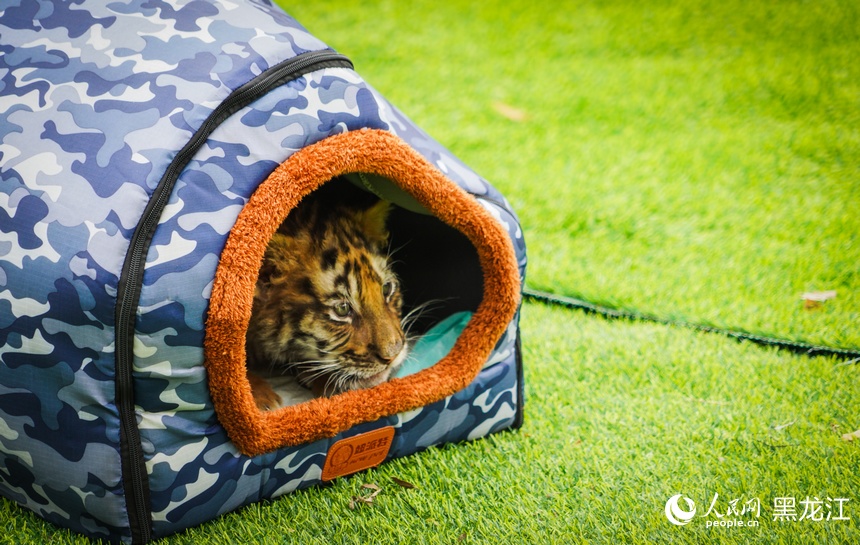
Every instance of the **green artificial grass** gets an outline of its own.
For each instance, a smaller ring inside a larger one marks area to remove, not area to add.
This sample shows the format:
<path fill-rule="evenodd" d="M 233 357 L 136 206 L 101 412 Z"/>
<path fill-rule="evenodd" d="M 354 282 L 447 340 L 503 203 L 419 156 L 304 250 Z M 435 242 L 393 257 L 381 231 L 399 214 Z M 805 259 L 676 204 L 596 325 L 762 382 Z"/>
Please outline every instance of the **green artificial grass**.
<path fill-rule="evenodd" d="M 380 0 L 282 3 L 308 29 L 354 61 L 358 72 L 415 121 L 508 196 L 522 221 L 529 251 L 530 286 L 672 318 L 833 345 L 860 347 L 860 101 L 860 6 L 851 1 L 709 2 L 447 2 Z M 525 305 L 522 320 L 527 402 L 525 427 L 477 441 L 435 448 L 334 483 L 249 507 L 162 541 L 166 544 L 397 543 L 856 543 L 860 534 L 860 441 L 844 441 L 842 435 L 859 429 L 860 366 L 826 358 L 807 358 L 683 329 L 602 319 L 538 304 Z M 663 514 L 667 499 L 680 493 L 693 500 L 702 516 L 717 493 L 716 509 L 724 515 L 731 500 L 762 502 L 758 528 L 706 528 L 714 513 L 677 528 Z M 0 506 L 0 543 L 86 543 L 5 501 Z M 846 498 L 846 521 L 773 521 L 776 498 L 804 499 Z M 834 289 L 838 296 L 815 309 L 805 310 L 799 296 L 805 291 Z M 369 496 L 368 482 L 383 488 L 371 503 L 349 509 L 352 496 Z M 398 486 L 394 478 L 415 484 L 415 490 Z"/>

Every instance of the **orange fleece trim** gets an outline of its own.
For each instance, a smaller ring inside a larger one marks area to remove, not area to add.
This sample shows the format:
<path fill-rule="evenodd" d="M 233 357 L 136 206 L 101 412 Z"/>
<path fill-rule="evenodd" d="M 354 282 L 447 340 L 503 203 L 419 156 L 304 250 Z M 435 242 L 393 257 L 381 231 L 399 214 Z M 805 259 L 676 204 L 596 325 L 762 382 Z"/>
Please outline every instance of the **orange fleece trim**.
<path fill-rule="evenodd" d="M 364 129 L 333 136 L 295 152 L 258 187 L 240 214 L 228 238 L 213 282 L 204 346 L 210 392 L 218 418 L 239 451 L 252 456 L 333 436 L 355 425 L 421 407 L 456 393 L 473 381 L 513 317 L 520 301 L 520 280 L 513 245 L 506 230 L 476 199 L 452 182 L 401 139 L 386 131 Z M 476 248 L 484 277 L 483 300 L 449 354 L 435 365 L 410 376 L 391 380 L 370 389 L 345 392 L 331 398 L 320 398 L 267 413 L 256 409 L 246 371 L 245 337 L 251 314 L 254 288 L 268 242 L 287 215 L 303 197 L 336 176 L 355 172 L 378 174 L 393 181 L 443 221 L 463 233 Z"/>

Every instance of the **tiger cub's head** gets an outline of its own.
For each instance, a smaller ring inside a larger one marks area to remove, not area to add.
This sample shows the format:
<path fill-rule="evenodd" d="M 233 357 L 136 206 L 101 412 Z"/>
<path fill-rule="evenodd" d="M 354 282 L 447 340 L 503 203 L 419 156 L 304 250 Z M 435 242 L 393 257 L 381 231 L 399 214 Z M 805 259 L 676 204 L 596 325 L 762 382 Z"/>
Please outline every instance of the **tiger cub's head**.
<path fill-rule="evenodd" d="M 334 205 L 311 198 L 292 211 L 268 245 L 256 287 L 254 303 L 247 341 L 250 364 L 267 367 L 274 372 L 291 369 L 299 381 L 318 395 L 328 396 L 348 390 L 374 386 L 388 380 L 405 359 L 408 351 L 406 339 L 401 323 L 402 298 L 398 281 L 391 269 L 387 253 L 388 233 L 385 225 L 390 205 L 384 200 L 364 209 L 341 204 Z"/>

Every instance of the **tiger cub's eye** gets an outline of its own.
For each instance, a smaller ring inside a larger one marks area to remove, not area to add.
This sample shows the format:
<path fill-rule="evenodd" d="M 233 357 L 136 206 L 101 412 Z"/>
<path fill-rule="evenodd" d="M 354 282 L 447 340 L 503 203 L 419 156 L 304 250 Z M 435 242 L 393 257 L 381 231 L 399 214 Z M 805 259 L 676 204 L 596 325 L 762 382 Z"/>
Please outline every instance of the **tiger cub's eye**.
<path fill-rule="evenodd" d="M 382 289 L 383 296 L 386 298 L 390 297 L 394 293 L 395 289 L 395 285 L 394 281 L 388 281 L 383 284 Z"/>
<path fill-rule="evenodd" d="M 341 301 L 334 304 L 332 308 L 336 316 L 343 318 L 349 317 L 352 313 L 352 309 L 349 303 L 345 301 Z"/>

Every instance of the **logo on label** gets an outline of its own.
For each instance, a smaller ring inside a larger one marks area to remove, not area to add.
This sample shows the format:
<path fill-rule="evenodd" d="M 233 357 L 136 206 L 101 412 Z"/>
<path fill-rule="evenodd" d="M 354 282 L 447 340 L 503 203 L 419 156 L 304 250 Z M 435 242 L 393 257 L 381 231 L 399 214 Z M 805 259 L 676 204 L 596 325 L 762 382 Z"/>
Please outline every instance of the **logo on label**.
<path fill-rule="evenodd" d="M 332 445 L 328 452 L 322 474 L 322 480 L 327 481 L 373 467 L 384 461 L 389 452 L 394 434 L 394 428 L 390 426 L 341 440 Z"/>
<path fill-rule="evenodd" d="M 688 524 L 694 517 L 696 513 L 695 503 L 690 499 L 680 494 L 673 496 L 666 502 L 665 509 L 665 514 L 668 520 L 674 525 L 681 526 Z M 682 498 L 687 504 L 687 510 L 682 509 L 679 503 Z"/>

